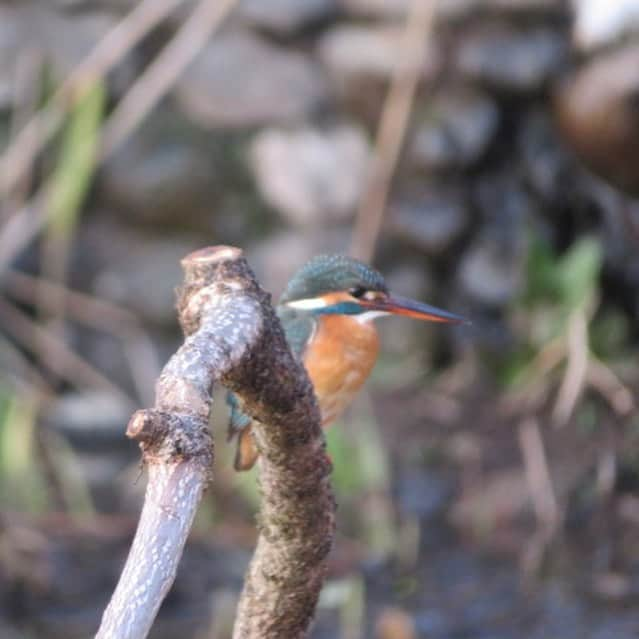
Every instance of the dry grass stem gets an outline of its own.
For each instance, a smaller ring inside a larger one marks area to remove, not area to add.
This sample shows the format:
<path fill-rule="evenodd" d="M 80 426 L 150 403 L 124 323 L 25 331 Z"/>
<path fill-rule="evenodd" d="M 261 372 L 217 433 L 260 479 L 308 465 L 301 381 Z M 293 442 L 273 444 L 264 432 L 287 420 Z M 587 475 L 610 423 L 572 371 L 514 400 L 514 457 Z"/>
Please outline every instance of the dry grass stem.
<path fill-rule="evenodd" d="M 523 458 L 526 478 L 535 514 L 542 528 L 550 535 L 557 529 L 561 519 L 560 511 L 555 494 L 541 434 L 537 420 L 533 418 L 527 418 L 521 422 L 518 429 L 519 443 Z"/>
<path fill-rule="evenodd" d="M 567 332 L 567 366 L 558 394 L 552 415 L 553 422 L 556 427 L 563 427 L 570 418 L 585 387 L 589 356 L 588 333 L 588 323 L 585 311 L 578 308 L 570 317 Z"/>
<path fill-rule="evenodd" d="M 6 301 L 0 298 L 0 318 L 6 331 L 27 350 L 34 353 L 47 353 L 46 359 L 41 360 L 41 365 L 78 388 L 94 387 L 112 393 L 128 404 L 133 404 L 134 400 L 127 395 L 121 388 L 112 382 L 84 359 L 76 354 L 60 339 L 36 323 L 28 316 Z"/>
<path fill-rule="evenodd" d="M 391 183 L 398 163 L 424 61 L 436 9 L 436 0 L 413 0 L 408 15 L 401 50 L 383 108 L 377 133 L 374 155 L 366 190 L 362 197 L 356 219 L 351 248 L 351 254 L 365 261 L 371 261 L 382 225 Z"/>
<path fill-rule="evenodd" d="M 592 355 L 588 363 L 587 376 L 588 384 L 603 397 L 618 416 L 625 418 L 636 411 L 636 405 L 633 394 L 629 388 L 618 378 L 611 368 Z"/>
<path fill-rule="evenodd" d="M 64 304 L 65 309 L 71 319 L 92 329 L 99 330 L 116 337 L 122 341 L 124 354 L 127 359 L 140 401 L 148 404 L 152 401 L 153 395 L 154 381 L 159 374 L 160 365 L 155 348 L 135 315 L 129 311 L 115 304 L 69 288 L 63 285 L 10 269 L 4 275 L 3 288 L 14 299 L 32 305 L 37 301 L 42 303 L 44 309 L 49 309 L 48 302 Z"/>
<path fill-rule="evenodd" d="M 39 111 L 21 130 L 12 141 L 0 161 L 0 196 L 8 194 L 23 178 L 30 170 L 37 155 L 52 138 L 64 121 L 68 100 L 76 91 L 81 89 L 87 79 L 104 78 L 109 71 L 118 65 L 135 46 L 182 3 L 182 0 L 141 0 L 141 2 L 97 43 L 95 47 L 66 78 L 44 108 Z"/>
<path fill-rule="evenodd" d="M 127 92 L 104 125 L 102 138 L 101 159 L 105 159 L 112 155 L 140 124 L 148 114 L 168 92 L 180 75 L 207 43 L 211 35 L 222 23 L 236 5 L 239 0 L 202 0 L 196 7 L 173 38 L 140 76 Z"/>

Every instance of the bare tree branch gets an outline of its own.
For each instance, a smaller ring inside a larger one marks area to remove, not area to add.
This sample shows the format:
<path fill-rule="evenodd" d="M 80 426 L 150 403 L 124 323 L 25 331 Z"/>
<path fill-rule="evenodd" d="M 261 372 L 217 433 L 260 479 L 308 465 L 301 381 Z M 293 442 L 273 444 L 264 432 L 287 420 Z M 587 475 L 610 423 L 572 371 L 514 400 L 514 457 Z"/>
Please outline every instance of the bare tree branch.
<path fill-rule="evenodd" d="M 325 454 L 319 414 L 310 382 L 301 364 L 291 354 L 268 296 L 259 286 L 238 248 L 214 247 L 195 252 L 184 259 L 185 283 L 179 295 L 178 312 L 187 339 L 163 370 L 157 385 L 155 408 L 136 412 L 130 422 L 126 434 L 139 441 L 150 474 L 145 502 L 132 548 L 115 592 L 103 618 L 97 639 L 141 639 L 147 634 L 161 602 L 173 582 L 178 562 L 198 503 L 211 472 L 213 445 L 208 426 L 213 384 L 220 381 L 239 395 L 247 413 L 259 421 L 254 430 L 261 456 L 260 469 L 263 497 L 258 545 L 248 573 L 238 613 L 235 637 L 304 637 L 309 626 L 324 577 L 326 557 L 331 547 L 334 529 L 334 503 L 328 479 L 330 464 Z"/>

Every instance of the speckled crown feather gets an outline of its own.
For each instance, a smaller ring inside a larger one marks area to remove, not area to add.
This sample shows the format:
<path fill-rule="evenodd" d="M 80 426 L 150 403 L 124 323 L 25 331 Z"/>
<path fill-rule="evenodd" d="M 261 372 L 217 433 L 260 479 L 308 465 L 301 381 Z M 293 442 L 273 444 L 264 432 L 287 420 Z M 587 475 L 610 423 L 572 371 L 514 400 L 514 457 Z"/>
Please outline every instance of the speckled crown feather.
<path fill-rule="evenodd" d="M 387 292 L 387 288 L 382 275 L 377 270 L 358 260 L 344 255 L 320 255 L 313 258 L 298 270 L 289 282 L 280 300 L 281 304 L 291 301 L 312 298 L 330 292 L 343 291 L 353 288 L 361 287 L 373 291 Z"/>

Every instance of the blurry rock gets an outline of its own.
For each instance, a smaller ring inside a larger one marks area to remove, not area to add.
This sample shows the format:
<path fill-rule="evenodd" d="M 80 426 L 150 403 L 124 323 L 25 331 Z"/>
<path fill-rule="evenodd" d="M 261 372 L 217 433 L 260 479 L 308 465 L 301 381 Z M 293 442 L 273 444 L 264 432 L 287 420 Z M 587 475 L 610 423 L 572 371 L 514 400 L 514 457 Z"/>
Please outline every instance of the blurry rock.
<path fill-rule="evenodd" d="M 184 127 L 180 128 L 176 114 L 169 112 L 160 112 L 153 115 L 145 124 L 104 166 L 99 177 L 105 200 L 127 219 L 145 223 L 173 224 L 183 228 L 190 225 L 199 228 L 209 229 L 213 226 L 212 213 L 220 197 L 219 170 L 212 153 L 208 152 L 195 138 L 197 133 Z"/>
<path fill-rule="evenodd" d="M 473 80 L 478 81 L 494 89 L 511 93 L 534 93 L 540 91 L 559 70 L 566 53 L 566 47 L 563 39 L 557 32 L 541 27 L 524 30 L 517 30 L 502 24 L 489 24 L 478 27 L 464 35 L 457 53 L 457 65 L 461 73 Z"/>
<path fill-rule="evenodd" d="M 16 6 L 0 5 L 0 111 L 9 108 L 13 102 L 16 79 L 16 66 L 21 56 L 24 52 L 23 46 L 27 44 L 26 27 L 24 20 L 24 13 Z"/>
<path fill-rule="evenodd" d="M 463 19 L 473 13 L 484 10 L 497 12 L 528 13 L 555 13 L 561 10 L 561 3 L 556 0 L 448 0 L 438 3 L 437 9 L 439 18 Z M 340 0 L 346 11 L 359 16 L 389 18 L 404 17 L 407 13 L 413 0 Z"/>
<path fill-rule="evenodd" d="M 534 204 L 532 199 L 520 181 L 509 168 L 501 172 L 483 175 L 476 183 L 473 195 L 473 199 L 483 218 L 494 231 L 514 248 L 521 247 L 523 232 L 523 226 L 527 216 L 531 214 Z"/>
<path fill-rule="evenodd" d="M 523 263 L 522 256 L 513 250 L 492 233 L 484 232 L 474 241 L 462 258 L 459 268 L 459 280 L 464 291 L 468 296 L 481 303 L 490 306 L 503 306 L 512 300 L 520 289 L 522 284 L 523 270 Z"/>
<path fill-rule="evenodd" d="M 401 260 L 394 249 L 392 255 L 389 255 L 389 264 L 380 268 L 384 274 L 384 278 L 388 288 L 396 294 L 414 299 L 424 299 L 428 297 L 432 291 L 433 287 L 432 275 L 424 264 L 419 261 L 414 260 L 406 261 Z M 393 243 L 395 250 L 397 245 Z"/>
<path fill-rule="evenodd" d="M 484 224 L 463 256 L 459 266 L 458 275 L 462 290 L 471 298 L 484 305 L 498 307 L 510 302 L 518 293 L 522 284 L 526 252 L 525 225 L 533 210 L 533 205 L 530 198 L 518 181 L 514 180 L 509 171 L 502 174 L 483 176 L 479 182 L 474 194 L 475 204 L 484 219 Z"/>
<path fill-rule="evenodd" d="M 441 254 L 457 239 L 467 226 L 469 217 L 463 194 L 460 189 L 437 187 L 427 187 L 418 192 L 404 196 L 392 206 L 391 227 L 395 234 L 407 242 L 431 255 Z"/>
<path fill-rule="evenodd" d="M 397 487 L 398 503 L 401 514 L 416 517 L 423 521 L 435 519 L 442 516 L 449 504 L 454 494 L 454 487 L 451 481 L 440 474 L 425 470 L 403 472 L 400 476 Z"/>
<path fill-rule="evenodd" d="M 125 436 L 126 425 L 135 407 L 116 396 L 104 391 L 84 391 L 82 392 L 71 392 L 53 400 L 44 413 L 44 426 L 61 434 L 69 441 L 75 452 L 72 461 L 74 465 L 73 471 L 80 475 L 82 481 L 87 482 L 95 504 L 101 511 L 119 511 L 119 500 L 114 488 L 118 475 L 139 456 L 139 447 Z"/>
<path fill-rule="evenodd" d="M 338 5 L 338 0 L 271 0 L 267 3 L 262 0 L 241 0 L 238 9 L 240 16 L 253 25 L 281 36 L 287 36 L 292 35 L 308 26 L 330 18 L 336 12 Z"/>
<path fill-rule="evenodd" d="M 574 6 L 575 16 L 573 30 L 573 40 L 579 49 L 588 50 L 612 44 L 620 40 L 629 33 L 639 30 L 639 2 L 635 0 L 571 0 Z"/>
<path fill-rule="evenodd" d="M 130 443 L 123 436 L 133 407 L 121 398 L 105 391 L 89 390 L 81 392 L 70 392 L 57 398 L 49 405 L 44 413 L 46 427 L 52 428 L 67 436 L 74 445 L 88 449 L 103 450 L 110 448 L 131 448 Z"/>
<path fill-rule="evenodd" d="M 623 49 L 600 55 L 578 71 L 563 84 L 557 94 L 556 111 L 561 133 L 583 162 L 593 171 L 617 187 L 633 195 L 639 195 L 639 83 L 639 45 L 631 45 Z"/>
<path fill-rule="evenodd" d="M 360 128 L 348 125 L 340 125 L 325 131 L 307 128 L 288 132 L 274 129 L 264 131 L 255 139 L 251 152 L 252 164 L 260 192 L 267 202 L 282 213 L 290 223 L 302 226 L 322 225 L 335 220 L 342 221 L 348 219 L 355 209 L 365 184 L 369 158 L 369 149 L 366 137 Z"/>
<path fill-rule="evenodd" d="M 29 22 L 29 33 L 54 69 L 57 78 L 64 77 L 83 60 L 95 46 L 117 23 L 117 18 L 107 13 L 91 12 L 66 13 L 53 11 L 44 3 L 25 3 L 25 9 Z M 110 76 L 115 92 L 120 93 L 130 83 L 136 72 L 136 61 L 134 51 L 125 57 L 125 61 L 119 64 Z"/>
<path fill-rule="evenodd" d="M 545 109 L 532 112 L 526 119 L 519 131 L 518 148 L 520 156 L 523 160 L 525 179 L 535 192 L 547 201 L 556 201 L 558 197 L 562 196 L 567 173 L 571 167 L 565 150 L 560 143 L 555 125 Z"/>
<path fill-rule="evenodd" d="M 561 0 L 475 0 L 474 3 L 492 10 L 501 12 L 522 13 L 533 13 L 546 14 L 563 13 L 565 10 L 565 3 Z M 468 0 L 457 0 L 458 3 L 464 3 L 468 4 Z"/>
<path fill-rule="evenodd" d="M 456 622 L 452 615 L 448 615 L 438 609 L 426 609 L 415 614 L 415 626 L 419 637 L 424 637 L 428 639 L 445 639 L 455 636 L 456 626 Z"/>
<path fill-rule="evenodd" d="M 346 84 L 350 81 L 355 81 L 364 77 L 388 78 L 397 66 L 397 60 L 402 52 L 401 45 L 403 28 L 397 25 L 365 26 L 344 24 L 328 30 L 320 40 L 319 45 L 320 58 L 338 82 Z M 424 78 L 431 77 L 438 66 L 439 61 L 434 49 L 430 47 L 424 60 L 423 71 Z"/>
<path fill-rule="evenodd" d="M 107 212 L 104 219 L 94 219 L 82 228 L 79 244 L 81 250 L 89 255 L 95 273 L 89 286 L 92 293 L 122 305 L 157 326 L 176 327 L 176 321 L 174 288 L 182 282 L 180 259 L 203 244 L 203 238 L 174 234 L 164 237 L 155 235 L 149 231 L 142 232 L 114 223 Z"/>
<path fill-rule="evenodd" d="M 474 201 L 484 221 L 483 225 L 460 262 L 458 274 L 462 289 L 471 298 L 484 305 L 498 307 L 510 302 L 520 291 L 523 281 L 527 244 L 525 235 L 526 223 L 533 213 L 533 203 L 522 185 L 514 179 L 510 171 L 506 171 L 502 174 L 485 175 L 479 181 L 474 193 Z"/>
<path fill-rule="evenodd" d="M 436 97 L 426 111 L 424 119 L 417 125 L 409 152 L 412 163 L 427 170 L 441 170 L 462 169 L 470 167 L 483 156 L 494 137 L 499 123 L 499 112 L 496 103 L 484 94 L 464 90 L 455 90 Z"/>
<path fill-rule="evenodd" d="M 360 16 L 389 18 L 403 16 L 407 13 L 410 6 L 413 0 L 395 0 L 391 1 L 385 0 L 340 0 L 340 3 L 347 12 Z"/>
<path fill-rule="evenodd" d="M 207 128 L 245 127 L 302 120 L 320 105 L 327 97 L 327 87 L 321 70 L 308 56 L 270 44 L 256 35 L 242 31 L 226 31 L 214 37 L 197 59 L 182 76 L 175 89 L 177 98 L 185 111 L 194 121 Z"/>
<path fill-rule="evenodd" d="M 305 233 L 294 231 L 286 231 L 277 233 L 262 239 L 257 244 L 246 251 L 247 257 L 262 286 L 274 295 L 274 301 L 278 298 L 290 278 L 296 270 L 312 257 L 321 253 L 345 253 L 348 249 L 349 236 L 347 231 L 334 226 L 329 230 L 317 229 L 310 233 Z"/>

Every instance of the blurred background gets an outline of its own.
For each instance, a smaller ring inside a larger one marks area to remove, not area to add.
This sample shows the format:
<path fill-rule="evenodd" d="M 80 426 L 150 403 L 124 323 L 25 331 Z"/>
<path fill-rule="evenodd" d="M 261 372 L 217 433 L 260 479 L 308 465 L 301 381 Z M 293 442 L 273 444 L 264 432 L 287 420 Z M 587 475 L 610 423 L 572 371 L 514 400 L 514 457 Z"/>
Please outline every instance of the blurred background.
<path fill-rule="evenodd" d="M 153 403 L 153 381 L 181 340 L 173 303 L 182 257 L 196 248 L 221 243 L 242 246 L 262 284 L 277 297 L 292 271 L 318 252 L 350 252 L 380 267 L 393 290 L 470 317 L 474 325 L 451 330 L 398 319 L 381 321 L 382 353 L 372 379 L 351 410 L 327 433 L 338 502 L 338 536 L 312 637 L 316 639 L 628 639 L 639 636 L 639 362 L 639 150 L 639 3 L 635 0 L 237 0 L 50 0 L 2 2 L 0 9 L 0 634 L 4 639 L 91 637 L 114 585 L 134 531 L 146 483 L 138 451 L 123 435 L 131 411 Z M 220 399 L 212 416 L 217 450 L 214 482 L 206 493 L 174 587 L 161 610 L 152 638 L 230 638 L 235 603 L 255 538 L 254 515 L 259 501 L 254 474 L 235 475 L 225 437 L 226 408 Z"/>

